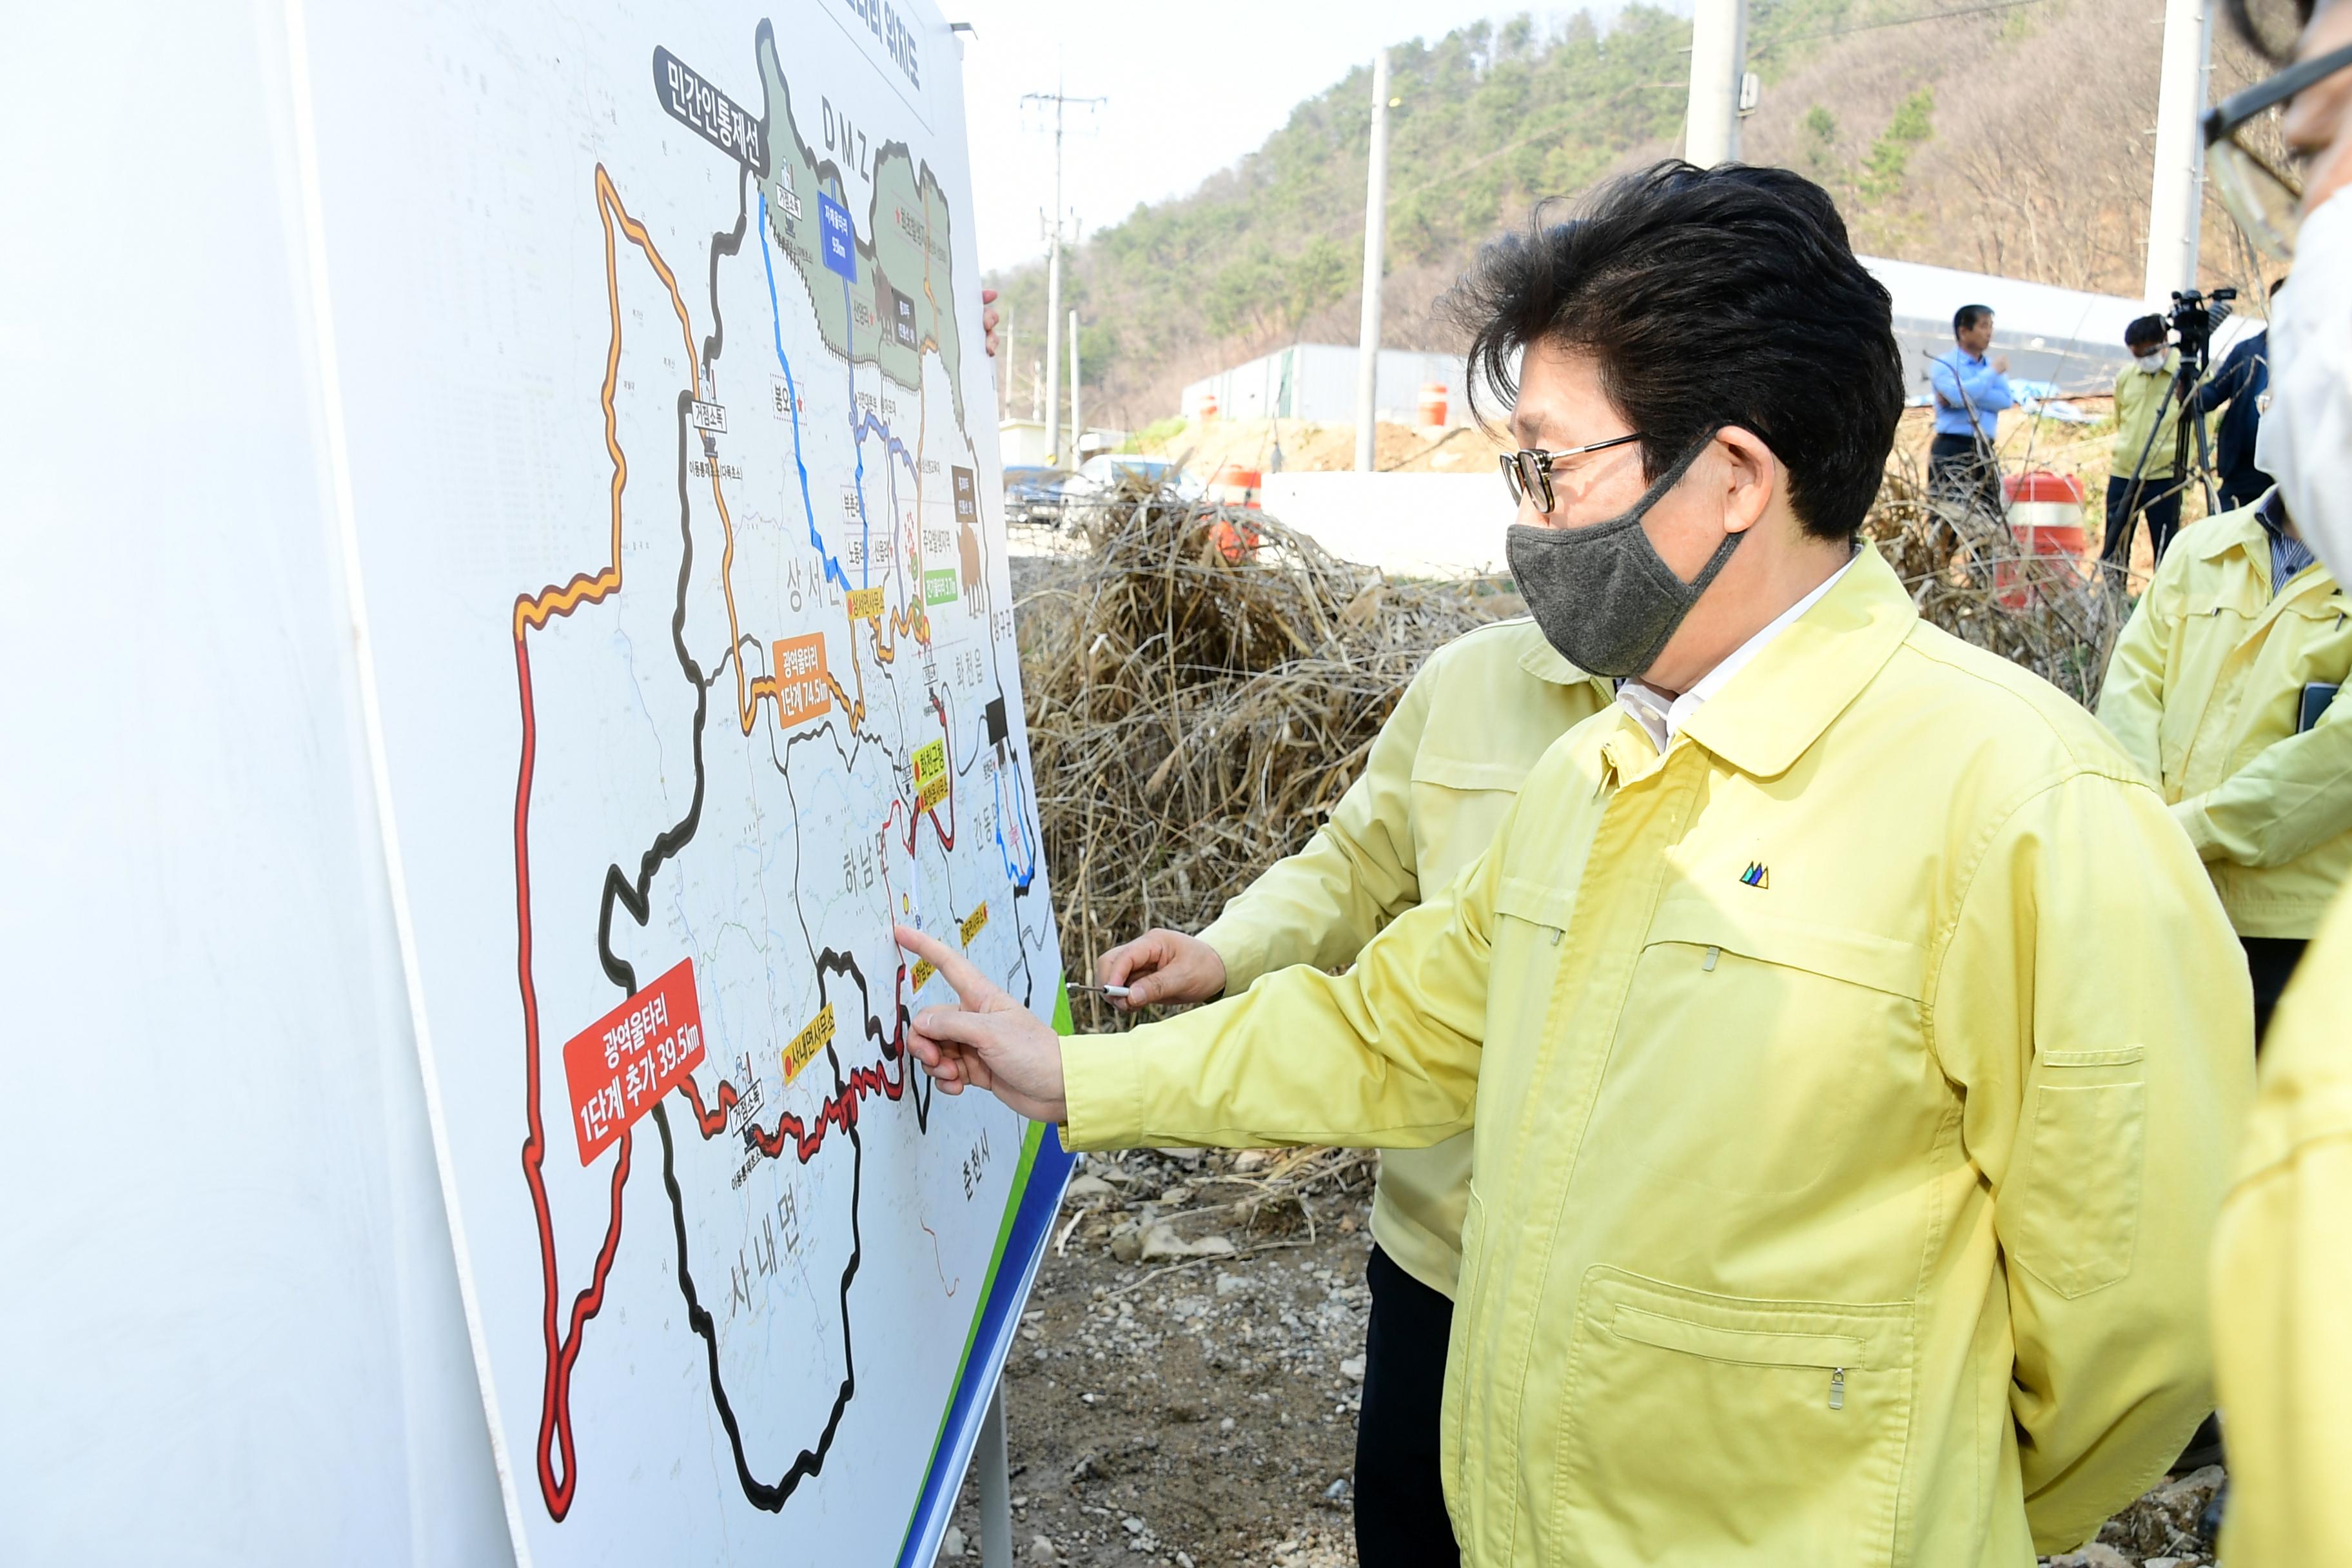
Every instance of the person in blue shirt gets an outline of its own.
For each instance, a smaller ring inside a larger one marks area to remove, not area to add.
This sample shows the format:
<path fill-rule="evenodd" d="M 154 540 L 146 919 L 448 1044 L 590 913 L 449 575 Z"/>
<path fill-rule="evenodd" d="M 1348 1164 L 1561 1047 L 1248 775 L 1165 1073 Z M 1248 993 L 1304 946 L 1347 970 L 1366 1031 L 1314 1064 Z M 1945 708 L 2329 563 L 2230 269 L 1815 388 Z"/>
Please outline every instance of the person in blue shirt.
<path fill-rule="evenodd" d="M 1958 500 L 1984 510 L 1996 521 L 2003 515 L 2003 497 L 1993 444 L 1999 411 L 2012 406 L 2016 400 L 2007 378 L 2008 360 L 1985 358 L 1994 331 L 1994 314 L 1989 306 L 1969 303 L 1956 312 L 1953 322 L 1956 348 L 1931 361 L 1930 384 L 1934 397 L 1934 435 L 1929 452 L 1928 474 L 1930 497 Z"/>
<path fill-rule="evenodd" d="M 2193 395 L 2194 409 L 2201 417 L 2226 404 L 2227 407 L 2214 426 L 2214 460 L 2221 510 L 2231 510 L 2251 505 L 2271 488 L 2273 480 L 2255 465 L 2254 453 L 2261 413 L 2269 385 L 2267 328 L 2241 341 Z M 2286 280 L 2283 278 L 2271 284 L 2270 298 L 2274 300 Z"/>

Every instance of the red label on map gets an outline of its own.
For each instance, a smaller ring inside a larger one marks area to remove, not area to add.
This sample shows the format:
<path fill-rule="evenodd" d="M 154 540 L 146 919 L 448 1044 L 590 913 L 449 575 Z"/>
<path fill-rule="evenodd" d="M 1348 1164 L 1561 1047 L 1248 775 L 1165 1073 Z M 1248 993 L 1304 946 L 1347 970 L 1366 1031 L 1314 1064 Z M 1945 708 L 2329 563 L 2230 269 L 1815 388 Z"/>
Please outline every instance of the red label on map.
<path fill-rule="evenodd" d="M 691 959 L 686 959 L 569 1041 L 562 1050 L 582 1164 L 589 1164 L 663 1096 L 677 1087 L 705 1058 Z"/>

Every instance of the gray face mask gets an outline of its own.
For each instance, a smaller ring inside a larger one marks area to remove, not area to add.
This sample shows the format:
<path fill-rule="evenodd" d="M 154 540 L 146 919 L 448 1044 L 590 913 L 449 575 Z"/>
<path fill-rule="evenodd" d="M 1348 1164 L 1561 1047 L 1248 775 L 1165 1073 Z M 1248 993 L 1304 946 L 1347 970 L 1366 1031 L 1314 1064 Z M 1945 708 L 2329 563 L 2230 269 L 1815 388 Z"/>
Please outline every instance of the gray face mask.
<path fill-rule="evenodd" d="M 1685 584 L 1657 553 L 1641 526 L 1644 515 L 1683 478 L 1714 438 L 1710 431 L 1656 480 L 1631 509 L 1617 518 L 1588 526 L 1557 529 L 1513 524 L 1507 534 L 1507 559 L 1518 592 L 1546 638 L 1563 657 L 1587 673 L 1614 678 L 1638 675 L 1654 661 L 1691 608 L 1726 563 L 1745 532 L 1729 533 L 1693 582 Z"/>

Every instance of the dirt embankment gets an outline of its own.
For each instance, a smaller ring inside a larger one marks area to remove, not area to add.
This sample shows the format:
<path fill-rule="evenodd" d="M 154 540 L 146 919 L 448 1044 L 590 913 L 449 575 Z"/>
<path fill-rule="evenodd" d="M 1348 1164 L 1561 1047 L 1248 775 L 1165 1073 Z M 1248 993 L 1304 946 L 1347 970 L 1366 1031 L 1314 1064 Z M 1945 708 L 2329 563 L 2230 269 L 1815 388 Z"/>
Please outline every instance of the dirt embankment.
<path fill-rule="evenodd" d="M 1228 463 L 1265 472 L 1318 472 L 1352 470 L 1355 465 L 1355 427 L 1350 424 L 1318 424 L 1295 420 L 1212 420 L 1189 424 L 1167 438 L 1150 444 L 1150 455 L 1181 461 L 1188 470 L 1206 481 Z M 1431 430 L 1382 421 L 1376 429 L 1376 465 L 1380 471 L 1491 473 L 1503 443 L 1474 425 Z"/>

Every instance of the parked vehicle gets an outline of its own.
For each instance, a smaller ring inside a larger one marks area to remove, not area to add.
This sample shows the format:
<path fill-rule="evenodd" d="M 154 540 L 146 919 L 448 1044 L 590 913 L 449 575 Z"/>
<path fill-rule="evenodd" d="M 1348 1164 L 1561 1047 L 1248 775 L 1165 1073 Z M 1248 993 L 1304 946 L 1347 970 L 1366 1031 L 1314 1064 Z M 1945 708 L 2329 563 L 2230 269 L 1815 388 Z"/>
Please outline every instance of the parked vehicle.
<path fill-rule="evenodd" d="M 1004 516 L 1009 526 L 1057 527 L 1062 520 L 1065 488 L 1074 477 L 1066 470 L 1038 466 L 1016 466 L 1004 468 Z"/>
<path fill-rule="evenodd" d="M 1070 500 L 1098 499 L 1108 495 L 1124 482 L 1134 481 L 1151 488 L 1172 483 L 1180 496 L 1187 500 L 1199 500 L 1202 487 L 1171 462 L 1131 455 L 1104 453 L 1089 458 L 1077 469 L 1066 489 Z"/>

